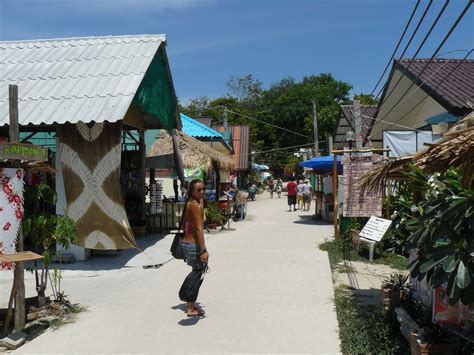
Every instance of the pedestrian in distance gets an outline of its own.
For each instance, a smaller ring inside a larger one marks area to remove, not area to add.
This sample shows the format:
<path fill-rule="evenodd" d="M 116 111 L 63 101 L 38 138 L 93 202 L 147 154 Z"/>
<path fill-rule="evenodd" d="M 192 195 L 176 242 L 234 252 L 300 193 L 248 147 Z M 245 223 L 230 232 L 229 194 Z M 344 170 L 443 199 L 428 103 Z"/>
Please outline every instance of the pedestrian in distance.
<path fill-rule="evenodd" d="M 187 193 L 187 199 L 184 212 L 183 225 L 184 236 L 182 240 L 181 245 L 187 264 L 192 267 L 193 271 L 202 271 L 204 274 L 209 258 L 209 254 L 206 248 L 203 232 L 204 218 L 204 213 L 203 202 L 205 191 L 205 187 L 203 181 L 199 179 L 191 180 Z M 188 317 L 201 316 L 206 312 L 196 306 L 195 300 L 191 301 L 185 300 L 187 304 L 186 312 Z"/>
<path fill-rule="evenodd" d="M 303 195 L 305 211 L 309 211 L 311 207 L 312 191 L 312 187 L 310 183 L 309 179 L 306 179 L 304 184 L 303 187 Z"/>
<path fill-rule="evenodd" d="M 304 184 L 303 180 L 299 180 L 297 187 L 297 201 L 298 209 L 303 209 L 304 207 L 304 201 L 303 194 Z"/>
<path fill-rule="evenodd" d="M 279 199 L 280 197 L 281 199 L 281 194 L 283 186 L 283 182 L 281 178 L 278 178 L 276 185 L 276 191 Z"/>
<path fill-rule="evenodd" d="M 296 203 L 297 189 L 297 185 L 294 178 L 292 177 L 288 183 L 287 185 L 288 197 L 288 201 L 289 211 L 291 211 L 291 206 L 293 206 L 293 211 L 296 211 Z"/>
<path fill-rule="evenodd" d="M 270 194 L 270 197 L 273 198 L 274 191 L 275 189 L 275 185 L 274 181 L 272 177 L 271 176 L 268 180 L 268 186 Z"/>

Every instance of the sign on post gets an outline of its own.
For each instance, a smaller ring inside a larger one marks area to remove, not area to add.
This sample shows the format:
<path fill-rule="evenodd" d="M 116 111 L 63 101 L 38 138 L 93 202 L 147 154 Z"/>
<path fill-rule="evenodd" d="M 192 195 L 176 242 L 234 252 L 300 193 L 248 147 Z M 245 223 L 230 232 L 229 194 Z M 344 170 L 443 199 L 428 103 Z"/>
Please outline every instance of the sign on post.
<path fill-rule="evenodd" d="M 365 225 L 361 231 L 359 235 L 364 238 L 375 242 L 379 242 L 382 238 L 390 226 L 393 221 L 373 216 L 371 216 L 369 220 Z"/>
<path fill-rule="evenodd" d="M 370 170 L 373 168 L 374 164 L 381 160 L 383 158 L 378 155 L 363 155 L 354 154 L 347 156 L 343 159 L 344 178 L 343 213 L 343 217 L 359 217 L 382 216 L 382 199 L 380 194 L 370 193 L 368 191 L 362 192 L 358 185 L 358 180 Z"/>
<path fill-rule="evenodd" d="M 35 161 L 48 161 L 48 152 L 46 147 L 29 144 L 13 143 L 2 143 L 0 146 L 0 159 L 16 160 Z"/>

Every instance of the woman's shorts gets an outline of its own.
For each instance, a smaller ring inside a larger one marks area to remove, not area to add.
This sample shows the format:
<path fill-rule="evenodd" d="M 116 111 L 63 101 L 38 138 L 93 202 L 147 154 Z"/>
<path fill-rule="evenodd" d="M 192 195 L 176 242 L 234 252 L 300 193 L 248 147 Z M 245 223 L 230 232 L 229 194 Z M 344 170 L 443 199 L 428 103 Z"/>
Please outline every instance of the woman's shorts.
<path fill-rule="evenodd" d="M 295 205 L 296 203 L 296 196 L 292 195 L 294 196 L 288 196 L 288 205 Z"/>
<path fill-rule="evenodd" d="M 202 269 L 203 265 L 200 259 L 200 248 L 198 244 L 181 241 L 181 245 L 183 253 L 185 257 L 187 264 L 194 268 L 193 269 L 193 270 Z"/>
<path fill-rule="evenodd" d="M 304 197 L 304 202 L 306 203 L 310 203 L 311 201 L 311 195 L 307 194 L 306 194 L 302 197 Z"/>
<path fill-rule="evenodd" d="M 304 202 L 303 195 L 297 195 L 297 201 L 298 205 L 299 203 L 303 203 Z"/>

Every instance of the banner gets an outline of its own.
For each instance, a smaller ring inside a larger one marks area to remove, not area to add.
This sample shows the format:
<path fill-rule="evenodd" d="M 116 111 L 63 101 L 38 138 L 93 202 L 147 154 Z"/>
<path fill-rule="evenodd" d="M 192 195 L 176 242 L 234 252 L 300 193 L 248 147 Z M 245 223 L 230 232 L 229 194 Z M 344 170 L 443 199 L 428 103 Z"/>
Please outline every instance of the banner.
<path fill-rule="evenodd" d="M 81 123 L 60 125 L 57 130 L 59 141 L 58 154 L 62 165 L 67 205 L 67 215 L 76 222 L 76 228 L 79 246 L 91 249 L 110 250 L 135 248 L 136 244 L 123 203 L 120 181 L 121 155 L 122 149 L 121 145 L 122 127 L 121 123 L 111 123 L 106 122 L 89 124 Z"/>
<path fill-rule="evenodd" d="M 24 173 L 23 169 L 9 168 L 0 169 L 0 181 L 3 189 L 0 192 L 0 254 L 12 254 L 16 252 L 16 242 L 19 229 L 23 216 L 23 197 L 24 183 L 23 179 Z M 0 269 L 12 269 L 13 265 L 10 263 L 0 262 Z"/>
<path fill-rule="evenodd" d="M 433 321 L 441 326 L 449 329 L 462 336 L 471 342 L 474 341 L 474 308 L 472 311 L 470 307 L 459 302 L 455 306 L 450 306 L 448 302 L 448 296 L 446 292 L 447 283 L 434 289 L 433 306 Z"/>

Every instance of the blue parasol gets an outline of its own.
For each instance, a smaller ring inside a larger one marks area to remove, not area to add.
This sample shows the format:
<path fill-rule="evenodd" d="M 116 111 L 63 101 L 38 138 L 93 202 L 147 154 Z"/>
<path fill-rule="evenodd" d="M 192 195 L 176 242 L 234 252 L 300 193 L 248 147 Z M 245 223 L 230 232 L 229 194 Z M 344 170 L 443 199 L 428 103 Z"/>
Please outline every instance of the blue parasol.
<path fill-rule="evenodd" d="M 332 155 L 328 155 L 330 156 L 325 156 L 317 157 L 304 161 L 298 164 L 301 167 L 309 168 L 311 169 L 315 169 L 326 172 L 333 172 L 333 167 L 334 159 Z M 337 158 L 337 166 L 338 174 L 342 173 L 342 156 L 338 155 Z"/>

